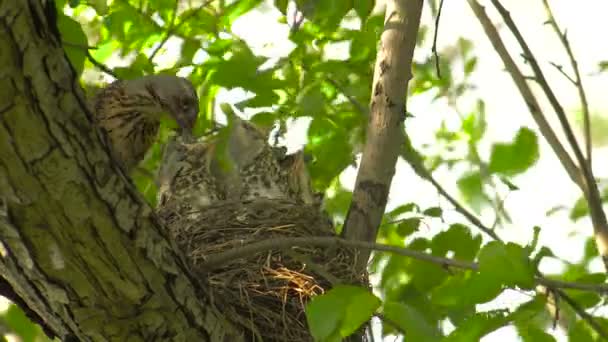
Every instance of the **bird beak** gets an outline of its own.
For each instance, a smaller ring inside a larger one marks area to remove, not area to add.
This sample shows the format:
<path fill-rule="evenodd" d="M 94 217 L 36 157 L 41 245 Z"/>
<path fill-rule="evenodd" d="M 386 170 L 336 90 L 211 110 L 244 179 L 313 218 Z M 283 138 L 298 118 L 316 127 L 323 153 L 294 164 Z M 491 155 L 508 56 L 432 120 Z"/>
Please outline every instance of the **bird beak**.
<path fill-rule="evenodd" d="M 177 123 L 180 127 L 182 135 L 186 137 L 192 137 L 193 131 L 196 121 L 198 114 L 198 110 L 194 110 L 186 112 L 177 112 L 175 116 Z"/>

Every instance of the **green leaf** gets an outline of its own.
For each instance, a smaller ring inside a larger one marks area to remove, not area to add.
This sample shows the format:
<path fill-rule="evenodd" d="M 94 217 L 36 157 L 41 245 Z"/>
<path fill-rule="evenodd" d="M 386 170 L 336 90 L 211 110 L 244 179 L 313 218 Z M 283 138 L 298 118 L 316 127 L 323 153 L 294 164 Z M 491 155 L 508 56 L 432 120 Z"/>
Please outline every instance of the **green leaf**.
<path fill-rule="evenodd" d="M 361 20 L 363 23 L 371 13 L 373 9 L 375 2 L 374 0 L 354 0 L 353 2 L 353 6 L 357 14 Z"/>
<path fill-rule="evenodd" d="M 431 207 L 429 208 L 428 208 L 423 211 L 423 215 L 433 217 L 441 217 L 442 213 L 442 209 L 439 207 Z"/>
<path fill-rule="evenodd" d="M 402 331 L 407 337 L 408 341 L 424 341 L 426 342 L 439 341 L 442 336 L 439 330 L 430 324 L 418 310 L 406 304 L 395 302 L 385 302 L 383 309 L 383 315 L 393 323 L 397 324 Z"/>
<path fill-rule="evenodd" d="M 540 249 L 537 253 L 533 255 L 532 259 L 532 263 L 534 267 L 538 267 L 539 264 L 543 257 L 551 257 L 555 256 L 553 252 L 548 247 L 544 246 L 540 248 Z"/>
<path fill-rule="evenodd" d="M 544 320 L 546 316 L 546 306 L 547 300 L 545 295 L 541 294 L 537 294 L 533 299 L 518 306 L 516 310 L 511 314 L 511 319 L 516 325 L 520 326 L 524 326 L 532 324 L 537 324 L 539 323 L 544 324 Z"/>
<path fill-rule="evenodd" d="M 479 303 L 484 303 L 493 299 L 502 292 L 502 287 L 500 281 L 490 275 L 485 275 L 472 271 L 468 271 L 448 278 L 445 282 L 432 290 L 432 301 L 438 305 L 453 308 L 467 308 Z"/>
<path fill-rule="evenodd" d="M 89 0 L 89 4 L 94 8 L 98 15 L 102 16 L 106 14 L 107 14 L 108 10 L 107 0 Z"/>
<path fill-rule="evenodd" d="M 557 340 L 553 336 L 544 331 L 538 327 L 530 325 L 521 328 L 517 326 L 519 335 L 522 337 L 523 342 L 554 342 Z"/>
<path fill-rule="evenodd" d="M 568 342 L 591 342 L 596 340 L 593 337 L 591 329 L 588 325 L 584 320 L 579 320 L 574 323 L 574 326 L 568 330 Z"/>
<path fill-rule="evenodd" d="M 483 247 L 479 254 L 479 272 L 484 275 L 491 276 L 501 281 L 504 286 L 518 286 L 524 289 L 531 289 L 534 285 L 534 270 L 528 258 L 528 254 L 523 247 L 513 243 L 506 244 L 496 241 L 492 241 Z"/>
<path fill-rule="evenodd" d="M 474 71 L 477 64 L 477 57 L 472 57 L 466 61 L 464 65 L 464 69 L 465 75 L 469 75 L 470 74 Z"/>
<path fill-rule="evenodd" d="M 419 211 L 419 206 L 415 203 L 412 202 L 401 205 L 395 208 L 385 215 L 390 219 L 388 220 L 393 220 L 395 219 L 400 215 L 407 212 L 414 212 Z"/>
<path fill-rule="evenodd" d="M 234 2 L 226 7 L 223 12 L 223 15 L 221 20 L 222 24 L 229 28 L 231 27 L 235 20 L 244 14 L 248 12 L 259 5 L 263 0 L 240 0 Z"/>
<path fill-rule="evenodd" d="M 461 260 L 467 260 L 472 261 L 477 254 L 481 245 L 482 238 L 479 234 L 474 238 L 468 226 L 460 224 L 451 224 L 448 230 L 439 233 L 432 238 L 432 245 L 433 255 L 447 256 L 449 250 L 454 252 L 454 258 Z"/>
<path fill-rule="evenodd" d="M 477 106 L 477 110 L 471 113 L 463 120 L 461 125 L 463 130 L 469 137 L 469 138 L 472 143 L 478 142 L 484 135 L 486 131 L 487 125 L 485 114 L 485 103 L 482 101 L 478 101 Z"/>
<path fill-rule="evenodd" d="M 569 217 L 571 220 L 575 221 L 589 214 L 589 210 L 586 199 L 584 197 L 580 197 L 575 203 L 573 207 L 570 212 Z"/>
<path fill-rule="evenodd" d="M 381 303 L 379 299 L 367 290 L 361 287 L 344 285 L 340 285 L 335 287 L 323 295 L 313 298 L 306 308 L 307 321 L 311 332 L 316 341 L 337 341 L 352 334 L 365 322 L 369 320 Z"/>
<path fill-rule="evenodd" d="M 274 4 L 277 9 L 284 15 L 286 15 L 288 3 L 290 1 L 286 0 L 274 0 Z"/>
<path fill-rule="evenodd" d="M 455 330 L 442 341 L 446 342 L 461 342 L 478 341 L 487 334 L 509 323 L 509 315 L 503 310 L 497 310 L 493 311 L 478 313 L 466 320 Z"/>
<path fill-rule="evenodd" d="M 397 232 L 401 237 L 405 237 L 410 235 L 414 232 L 418 230 L 420 223 L 420 218 L 407 218 L 400 222 L 397 227 Z"/>
<path fill-rule="evenodd" d="M 504 175 L 511 176 L 522 173 L 532 166 L 537 160 L 539 156 L 539 149 L 536 134 L 530 129 L 523 127 L 518 132 L 512 143 L 502 143 L 494 144 L 492 149 L 489 166 L 490 171 Z"/>
<path fill-rule="evenodd" d="M 296 102 L 299 106 L 301 115 L 310 116 L 315 116 L 324 111 L 323 107 L 325 103 L 325 97 L 322 92 L 319 84 L 311 84 L 302 90 L 302 91 L 296 99 Z"/>
<path fill-rule="evenodd" d="M 480 205 L 484 197 L 483 194 L 483 189 L 481 176 L 480 172 L 476 171 L 476 172 L 467 173 L 457 180 L 457 186 L 460 191 L 465 202 L 467 203 L 477 210 L 480 208 Z"/>
<path fill-rule="evenodd" d="M 346 0 L 318 1 L 314 0 L 297 0 L 298 8 L 303 12 L 305 16 L 311 19 L 313 23 L 317 25 L 325 32 L 332 33 L 336 32 L 340 23 L 344 17 L 352 7 L 352 0 Z"/>
<path fill-rule="evenodd" d="M 14 304 L 11 304 L 8 309 L 3 316 L 4 323 L 24 342 L 34 342 L 38 334 L 39 334 L 40 328 L 32 323 L 30 320 L 19 307 Z"/>
<path fill-rule="evenodd" d="M 64 45 L 64 50 L 67 56 L 78 75 L 82 74 L 84 68 L 84 64 L 88 47 L 88 39 L 82 28 L 81 24 L 69 17 L 61 14 L 58 15 L 57 24 L 58 28 L 61 34 Z"/>

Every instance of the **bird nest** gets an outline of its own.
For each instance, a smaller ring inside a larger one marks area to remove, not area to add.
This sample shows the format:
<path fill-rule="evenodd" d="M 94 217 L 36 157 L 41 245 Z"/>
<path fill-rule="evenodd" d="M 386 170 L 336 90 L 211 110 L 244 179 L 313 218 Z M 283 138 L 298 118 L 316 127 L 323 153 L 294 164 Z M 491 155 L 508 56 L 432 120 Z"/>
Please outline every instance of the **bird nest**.
<path fill-rule="evenodd" d="M 159 212 L 178 244 L 186 253 L 193 269 L 208 284 L 211 298 L 224 313 L 226 317 L 243 326 L 251 335 L 251 339 L 267 341 L 308 341 L 312 339 L 306 324 L 305 305 L 313 297 L 323 293 L 337 283 L 367 285 L 367 277 L 354 272 L 353 267 L 356 255 L 354 251 L 340 248 L 297 247 L 261 250 L 252 254 L 239 256 L 211 268 L 207 262 L 218 254 L 233 251 L 255 242 L 275 240 L 280 244 L 280 238 L 305 237 L 334 237 L 335 233 L 331 222 L 316 205 L 305 205 L 279 200 L 255 200 L 244 202 L 224 202 L 186 213 L 165 208 Z"/>

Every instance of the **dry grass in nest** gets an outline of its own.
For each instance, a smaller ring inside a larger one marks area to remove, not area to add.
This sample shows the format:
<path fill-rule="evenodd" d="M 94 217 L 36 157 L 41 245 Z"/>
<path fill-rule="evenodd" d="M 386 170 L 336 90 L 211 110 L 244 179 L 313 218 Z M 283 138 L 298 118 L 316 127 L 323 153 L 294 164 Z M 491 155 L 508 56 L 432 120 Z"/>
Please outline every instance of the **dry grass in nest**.
<path fill-rule="evenodd" d="M 317 207 L 276 200 L 256 200 L 245 202 L 225 202 L 209 206 L 203 210 L 180 215 L 166 208 L 160 211 L 160 215 L 170 229 L 179 246 L 184 249 L 194 268 L 210 286 L 210 295 L 227 317 L 249 329 L 254 337 L 264 341 L 307 341 L 312 340 L 307 328 L 304 311 L 305 305 L 311 297 L 324 293 L 334 283 L 367 284 L 365 279 L 352 273 L 353 251 L 335 248 L 295 247 L 287 251 L 264 251 L 252 256 L 233 260 L 210 271 L 200 267 L 209 255 L 233 249 L 257 241 L 289 237 L 335 236 L 331 222 Z"/>

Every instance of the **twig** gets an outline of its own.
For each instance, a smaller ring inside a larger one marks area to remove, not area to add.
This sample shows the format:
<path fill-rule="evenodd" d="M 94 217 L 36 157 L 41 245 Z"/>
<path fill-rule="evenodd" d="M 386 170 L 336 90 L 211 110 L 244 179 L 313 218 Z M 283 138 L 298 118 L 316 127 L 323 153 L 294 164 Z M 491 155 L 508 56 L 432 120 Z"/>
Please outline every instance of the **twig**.
<path fill-rule="evenodd" d="M 175 8 L 169 27 L 165 35 L 159 44 L 154 49 L 149 57 L 150 61 L 152 61 L 160 50 L 166 43 L 175 33 L 179 28 L 191 18 L 197 14 L 201 10 L 208 6 L 213 0 L 208 0 L 200 5 L 182 18 L 178 24 L 174 25 L 176 17 L 178 0 L 176 1 Z"/>
<path fill-rule="evenodd" d="M 444 0 L 440 0 L 439 9 L 438 7 L 437 15 L 435 19 L 435 30 L 433 40 L 432 51 L 434 55 L 435 59 L 435 64 L 437 76 L 441 80 L 440 63 L 439 56 L 437 50 L 437 41 L 439 28 L 440 18 L 444 2 Z"/>
<path fill-rule="evenodd" d="M 177 13 L 179 1 L 176 0 L 174 4 L 172 15 L 170 20 L 169 27 L 165 35 L 165 36 L 152 52 L 149 57 L 150 62 L 152 62 L 155 57 L 160 50 L 172 35 L 172 31 L 174 27 L 175 20 L 177 16 Z"/>
<path fill-rule="evenodd" d="M 572 180 L 582 189 L 586 188 L 585 179 L 581 176 L 580 171 L 563 147 L 546 121 L 535 98 L 526 82 L 521 72 L 517 67 L 505 47 L 496 29 L 487 15 L 484 8 L 475 0 L 468 0 L 469 4 L 482 26 L 494 48 L 503 61 L 507 70 L 513 79 L 521 94 L 528 106 L 541 132 L 556 154 Z M 593 317 L 591 316 L 564 292 L 556 289 L 555 293 L 565 300 L 581 318 L 585 320 L 602 336 L 606 336 L 606 334 L 601 326 L 595 322 Z"/>
<path fill-rule="evenodd" d="M 465 217 L 470 222 L 482 231 L 487 234 L 495 240 L 502 241 L 498 235 L 489 227 L 483 224 L 474 214 L 469 211 L 462 205 L 453 197 L 435 180 L 433 176 L 429 173 L 427 179 L 437 190 L 442 196 L 448 200 L 455 210 Z"/>
<path fill-rule="evenodd" d="M 343 94 L 347 99 L 360 113 L 366 115 L 364 116 L 369 116 L 369 112 L 366 107 L 363 106 L 355 97 L 348 93 L 344 87 L 336 81 L 329 77 L 324 78 Z"/>
<path fill-rule="evenodd" d="M 389 189 L 395 170 L 395 166 L 404 138 L 403 122 L 406 112 L 406 101 L 405 96 L 408 83 L 412 76 L 411 66 L 419 25 L 423 2 L 422 0 L 392 0 L 387 2 L 384 30 L 382 34 L 375 67 L 367 134 L 360 165 L 356 180 L 351 203 L 344 223 L 343 236 L 349 240 L 368 241 L 376 241 L 377 231 L 385 210 Z M 370 251 L 362 251 L 354 268 L 362 272 L 367 265 Z"/>
<path fill-rule="evenodd" d="M 575 75 L 575 80 L 569 78 L 572 83 L 577 87 L 581 103 L 583 115 L 583 120 L 585 139 L 585 143 L 588 165 L 590 169 L 592 166 L 592 139 L 590 125 L 590 119 L 589 106 L 587 100 L 586 93 L 583 86 L 578 64 L 566 35 L 566 32 L 562 32 L 559 27 L 554 16 L 547 0 L 543 0 L 543 2 L 549 18 L 549 22 L 558 36 L 568 55 L 573 70 Z"/>
<path fill-rule="evenodd" d="M 116 79 L 120 79 L 120 77 L 110 68 L 104 64 L 98 61 L 91 55 L 90 51 L 86 50 L 86 56 L 89 61 L 96 67 L 105 73 L 115 78 Z"/>
<path fill-rule="evenodd" d="M 555 296 L 562 299 L 572 307 L 574 311 L 594 329 L 604 340 L 608 340 L 608 333 L 603 326 L 598 323 L 593 316 L 586 312 L 585 308 L 582 307 L 562 290 L 560 289 L 553 289 L 558 296 Z"/>
<path fill-rule="evenodd" d="M 591 218 L 595 234 L 596 245 L 604 263 L 605 268 L 608 270 L 608 221 L 603 210 L 601 198 L 593 173 L 583 154 L 574 134 L 565 112 L 551 88 L 546 80 L 542 71 L 524 38 L 512 19 L 509 13 L 498 0 L 492 0 L 492 2 L 521 47 L 534 73 L 537 82 L 541 87 L 557 115 L 568 142 L 577 160 L 583 176 L 582 190 L 589 206 Z"/>
<path fill-rule="evenodd" d="M 272 250 L 284 250 L 299 246 L 334 247 L 354 247 L 360 250 L 365 250 L 369 252 L 374 250 L 379 251 L 389 252 L 400 255 L 445 266 L 450 266 L 465 269 L 477 270 L 476 263 L 440 257 L 415 250 L 389 245 L 363 241 L 348 240 L 336 237 L 290 237 L 288 238 L 279 238 L 268 240 L 264 240 L 243 245 L 233 249 L 211 255 L 199 266 L 203 270 L 210 271 L 230 261 L 252 255 L 261 252 Z"/>
<path fill-rule="evenodd" d="M 348 240 L 336 237 L 288 237 L 269 240 L 263 240 L 247 244 L 222 252 L 210 255 L 203 263 L 199 265 L 200 269 L 208 272 L 214 269 L 234 260 L 247 257 L 262 252 L 284 250 L 289 250 L 294 247 L 310 246 L 321 247 L 335 247 L 363 249 L 370 251 L 376 251 L 387 252 L 435 264 L 469 270 L 478 271 L 479 267 L 478 263 L 441 257 L 415 250 L 390 245 L 361 241 Z M 608 293 L 608 284 L 598 284 L 580 283 L 549 279 L 538 275 L 535 280 L 538 284 L 555 289 L 556 288 L 595 292 L 602 294 Z"/>
<path fill-rule="evenodd" d="M 507 71 L 511 76 L 514 82 L 526 104 L 541 133 L 546 139 L 568 174 L 572 181 L 582 187 L 583 182 L 580 171 L 558 138 L 546 119 L 536 98 L 526 81 L 526 77 L 521 72 L 509 53 L 496 29 L 482 6 L 475 0 L 468 0 L 469 4 L 483 28 L 491 43 L 503 62 Z"/>
<path fill-rule="evenodd" d="M 549 62 L 552 66 L 558 70 L 564 77 L 574 85 L 576 86 L 576 81 L 569 75 L 564 71 L 562 66 L 557 64 L 553 62 Z"/>

